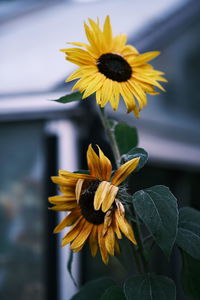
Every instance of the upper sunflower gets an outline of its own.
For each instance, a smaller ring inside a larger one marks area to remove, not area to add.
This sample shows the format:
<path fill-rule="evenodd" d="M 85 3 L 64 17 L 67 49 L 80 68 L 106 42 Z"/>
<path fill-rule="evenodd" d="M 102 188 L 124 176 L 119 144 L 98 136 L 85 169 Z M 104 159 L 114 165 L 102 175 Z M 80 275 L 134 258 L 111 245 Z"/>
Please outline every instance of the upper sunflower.
<path fill-rule="evenodd" d="M 96 22 L 89 18 L 89 27 L 85 22 L 84 26 L 89 45 L 84 43 L 69 43 L 73 45 L 85 48 L 85 50 L 78 48 L 73 48 L 61 49 L 66 55 L 66 59 L 78 65 L 79 69 L 69 76 L 66 81 L 70 81 L 80 78 L 71 90 L 78 89 L 83 93 L 83 99 L 96 92 L 96 100 L 98 105 L 104 107 L 109 100 L 113 109 L 117 110 L 119 104 L 120 96 L 123 97 L 128 112 L 133 111 L 138 118 L 139 112 L 143 107 L 147 105 L 147 100 L 146 93 L 155 94 L 154 86 L 164 90 L 158 81 L 168 81 L 162 77 L 164 73 L 156 70 L 147 62 L 153 59 L 161 53 L 158 51 L 154 51 L 141 54 L 132 46 L 126 44 L 127 38 L 126 34 L 121 34 L 114 37 L 112 33 L 112 29 L 109 16 L 107 16 L 104 23 L 103 30 L 100 29 L 99 20 Z M 137 104 L 135 100 L 137 98 Z"/>
<path fill-rule="evenodd" d="M 85 174 L 73 173 L 61 170 L 58 177 L 52 177 L 53 182 L 59 184 L 62 195 L 49 197 L 49 202 L 55 205 L 51 209 L 58 211 L 71 211 L 55 229 L 54 232 L 59 232 L 67 226 L 72 226 L 63 239 L 62 245 L 71 244 L 71 249 L 76 252 L 81 250 L 88 238 L 92 255 L 95 256 L 99 247 L 104 264 L 108 262 L 109 254 L 114 255 L 119 249 L 117 238 L 122 238 L 122 233 L 136 245 L 136 242 L 132 228 L 125 217 L 123 204 L 117 198 L 119 186 L 126 178 L 137 166 L 140 158 L 135 158 L 125 163 L 111 177 L 112 169 L 110 161 L 99 148 L 99 155 L 97 155 L 90 145 L 87 152 L 87 161 L 90 174 Z"/>

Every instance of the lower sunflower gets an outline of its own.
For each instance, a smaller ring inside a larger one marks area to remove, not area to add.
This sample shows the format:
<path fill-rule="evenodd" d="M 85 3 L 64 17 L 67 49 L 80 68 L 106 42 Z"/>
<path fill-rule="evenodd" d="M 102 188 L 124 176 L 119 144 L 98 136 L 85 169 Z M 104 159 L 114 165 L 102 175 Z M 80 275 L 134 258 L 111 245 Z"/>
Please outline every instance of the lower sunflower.
<path fill-rule="evenodd" d="M 118 170 L 111 177 L 112 169 L 110 161 L 103 153 L 98 146 L 99 151 L 98 156 L 90 145 L 87 152 L 87 161 L 90 174 L 85 174 L 73 173 L 61 170 L 59 172 L 59 176 L 52 177 L 53 182 L 60 185 L 60 190 L 62 194 L 57 196 L 49 197 L 49 202 L 54 205 L 51 209 L 57 211 L 66 211 L 70 212 L 54 230 L 56 234 L 68 226 L 72 226 L 61 242 L 63 247 L 70 242 L 70 248 L 75 252 L 80 251 L 88 239 L 92 256 L 95 256 L 99 248 L 104 263 L 107 264 L 109 259 L 109 255 L 113 256 L 121 251 L 119 249 L 118 239 L 121 239 L 123 233 L 134 245 L 136 242 L 133 231 L 131 226 L 125 217 L 125 212 L 123 204 L 117 198 L 119 187 L 118 187 L 137 166 L 139 161 L 139 157 L 131 160 L 120 166 Z"/>

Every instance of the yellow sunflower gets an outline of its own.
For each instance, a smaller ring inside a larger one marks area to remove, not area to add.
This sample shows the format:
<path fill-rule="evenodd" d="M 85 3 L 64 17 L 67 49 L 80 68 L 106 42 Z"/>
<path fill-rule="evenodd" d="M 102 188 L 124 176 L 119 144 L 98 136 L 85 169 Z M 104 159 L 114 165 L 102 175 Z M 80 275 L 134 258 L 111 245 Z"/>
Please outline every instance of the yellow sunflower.
<path fill-rule="evenodd" d="M 112 29 L 109 16 L 107 16 L 104 23 L 103 29 L 100 28 L 99 20 L 96 22 L 89 18 L 89 25 L 84 24 L 86 34 L 89 44 L 81 43 L 68 43 L 85 49 L 75 48 L 60 49 L 66 54 L 67 60 L 79 66 L 79 68 L 72 75 L 67 78 L 66 82 L 79 79 L 71 90 L 77 89 L 83 93 L 83 99 L 96 92 L 96 103 L 103 108 L 109 101 L 114 111 L 118 109 L 119 101 L 121 95 L 124 100 L 128 113 L 132 111 L 139 118 L 139 111 L 143 109 L 147 104 L 147 100 L 146 93 L 151 94 L 158 94 L 154 88 L 156 87 L 164 91 L 164 89 L 158 81 L 168 81 L 162 77 L 164 73 L 154 69 L 148 62 L 160 54 L 159 50 L 140 54 L 135 47 L 126 44 L 127 38 L 126 34 L 119 34 L 114 37 L 112 33 Z"/>
<path fill-rule="evenodd" d="M 81 174 L 60 170 L 58 176 L 52 178 L 53 182 L 60 185 L 60 190 L 62 194 L 57 196 L 49 197 L 49 202 L 54 205 L 51 209 L 57 211 L 69 211 L 69 213 L 54 230 L 56 234 L 68 226 L 72 226 L 62 241 L 62 246 L 71 243 L 70 248 L 75 252 L 80 251 L 88 239 L 92 256 L 95 256 L 99 247 L 103 263 L 108 263 L 109 255 L 114 255 L 119 252 L 119 246 L 117 240 L 122 238 L 122 232 L 134 245 L 136 242 L 132 228 L 126 218 L 123 204 L 117 198 L 119 186 L 125 179 L 137 166 L 139 161 L 139 157 L 128 161 L 117 169 L 113 176 L 111 176 L 112 170 L 112 166 L 110 161 L 104 154 L 98 146 L 99 153 L 97 155 L 90 144 L 87 153 L 87 161 L 90 174 Z"/>

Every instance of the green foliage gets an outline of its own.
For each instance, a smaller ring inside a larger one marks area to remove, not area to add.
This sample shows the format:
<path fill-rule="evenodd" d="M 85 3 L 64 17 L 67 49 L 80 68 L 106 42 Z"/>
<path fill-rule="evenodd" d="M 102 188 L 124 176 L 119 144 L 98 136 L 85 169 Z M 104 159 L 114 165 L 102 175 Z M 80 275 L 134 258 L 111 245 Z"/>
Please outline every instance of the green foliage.
<path fill-rule="evenodd" d="M 177 235 L 178 215 L 177 202 L 174 196 L 167 187 L 159 185 L 147 189 L 136 192 L 133 196 L 133 202 L 134 208 L 137 214 L 147 227 L 151 233 L 155 241 L 158 245 L 163 251 L 166 256 L 169 257 Z"/>
<path fill-rule="evenodd" d="M 132 148 L 137 146 L 138 142 L 138 138 L 137 129 L 128 125 L 125 123 L 118 123 L 115 127 L 114 132 L 115 130 L 115 136 L 119 149 L 121 155 L 126 153 Z"/>
<path fill-rule="evenodd" d="M 132 149 L 128 152 L 129 153 L 123 155 L 122 158 L 121 162 L 122 164 L 134 158 L 139 157 L 140 157 L 140 159 L 139 163 L 137 167 L 134 171 L 133 173 L 137 173 L 141 168 L 143 168 L 146 163 L 148 159 L 148 155 L 146 151 L 142 148 L 134 148 Z"/>
<path fill-rule="evenodd" d="M 180 209 L 179 216 L 179 224 L 178 233 L 176 241 L 177 245 L 187 253 L 193 257 L 195 259 L 200 260 L 200 212 L 192 208 L 186 207 Z"/>
<path fill-rule="evenodd" d="M 191 300 L 199 300 L 200 298 L 200 261 L 198 261 L 193 258 L 189 255 L 183 251 L 181 251 L 183 261 L 182 276 L 182 282 L 185 293 L 189 298 Z"/>
<path fill-rule="evenodd" d="M 78 101 L 82 99 L 82 94 L 79 92 L 73 92 L 75 93 L 68 94 L 59 98 L 60 99 L 52 100 L 53 101 L 54 101 L 65 104 L 65 103 L 69 103 L 74 101 Z"/>
<path fill-rule="evenodd" d="M 175 300 L 176 298 L 176 290 L 174 282 L 170 279 L 166 277 L 162 276 L 159 276 L 151 274 L 146 274 L 148 275 L 140 275 L 134 276 L 130 278 L 126 281 L 124 286 L 124 290 L 126 297 L 127 300 Z"/>
<path fill-rule="evenodd" d="M 126 298 L 122 289 L 123 288 L 121 288 L 117 286 L 112 286 L 108 288 L 100 299 L 101 300 L 126 300 Z"/>
<path fill-rule="evenodd" d="M 112 279 L 104 277 L 105 278 L 100 278 L 89 282 L 84 285 L 75 296 L 72 297 L 71 300 L 90 300 L 88 299 L 94 300 L 92 299 L 97 300 L 101 299 L 101 297 L 108 288 L 114 285 L 115 285 L 115 283 Z"/>

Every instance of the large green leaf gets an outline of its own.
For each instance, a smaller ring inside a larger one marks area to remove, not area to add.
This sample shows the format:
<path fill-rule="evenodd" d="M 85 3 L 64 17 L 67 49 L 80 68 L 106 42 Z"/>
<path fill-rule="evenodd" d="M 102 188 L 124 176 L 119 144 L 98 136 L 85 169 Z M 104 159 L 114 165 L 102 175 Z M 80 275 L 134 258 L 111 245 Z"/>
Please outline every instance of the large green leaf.
<path fill-rule="evenodd" d="M 124 286 L 124 290 L 126 297 L 127 300 L 175 300 L 176 298 L 176 288 L 174 282 L 170 279 L 166 277 L 162 276 L 159 276 L 151 274 L 146 274 L 148 275 L 140 275 L 134 276 L 130 278 L 126 281 Z"/>
<path fill-rule="evenodd" d="M 136 212 L 151 233 L 155 241 L 163 251 L 167 257 L 169 257 L 177 235 L 178 215 L 177 202 L 174 196 L 168 188 L 164 186 L 159 185 L 147 189 L 136 192 L 133 196 L 133 204 Z"/>
<path fill-rule="evenodd" d="M 65 103 L 69 103 L 74 101 L 78 101 L 82 99 L 82 94 L 79 92 L 73 92 L 75 93 L 68 94 L 59 98 L 60 99 L 52 100 L 54 101 L 65 104 Z"/>
<path fill-rule="evenodd" d="M 71 298 L 71 300 L 90 300 L 88 299 L 95 300 L 100 300 L 105 291 L 111 286 L 115 285 L 115 283 L 112 279 L 104 277 L 105 278 L 100 278 L 96 280 L 91 281 L 87 283 L 80 289 L 78 293 Z"/>
<path fill-rule="evenodd" d="M 139 157 L 140 157 L 140 160 L 136 169 L 135 169 L 133 173 L 135 173 L 139 171 L 146 163 L 148 159 L 148 155 L 146 151 L 142 148 L 135 148 L 131 149 L 128 153 L 123 155 L 121 161 L 122 165 L 123 164 L 128 161 L 134 158 Z"/>
<path fill-rule="evenodd" d="M 137 146 L 138 142 L 138 140 L 137 129 L 128 125 L 125 123 L 118 123 L 115 127 L 115 135 L 116 139 L 120 152 L 120 154 L 125 154 L 132 148 Z"/>
<path fill-rule="evenodd" d="M 122 289 L 123 288 L 121 288 L 117 286 L 112 286 L 110 287 L 105 291 L 103 295 L 100 299 L 101 300 L 126 300 L 126 298 L 124 293 Z"/>
<path fill-rule="evenodd" d="M 200 212 L 192 208 L 187 207 L 183 207 L 185 208 L 180 209 L 179 216 L 179 225 L 177 237 L 176 242 L 178 246 L 194 258 L 198 260 L 200 260 Z"/>
<path fill-rule="evenodd" d="M 187 296 L 189 296 L 189 299 L 192 300 L 199 300 L 200 298 L 200 261 L 198 261 L 193 258 L 189 255 L 183 251 L 181 251 L 183 261 L 182 276 L 182 282 L 184 290 Z"/>

